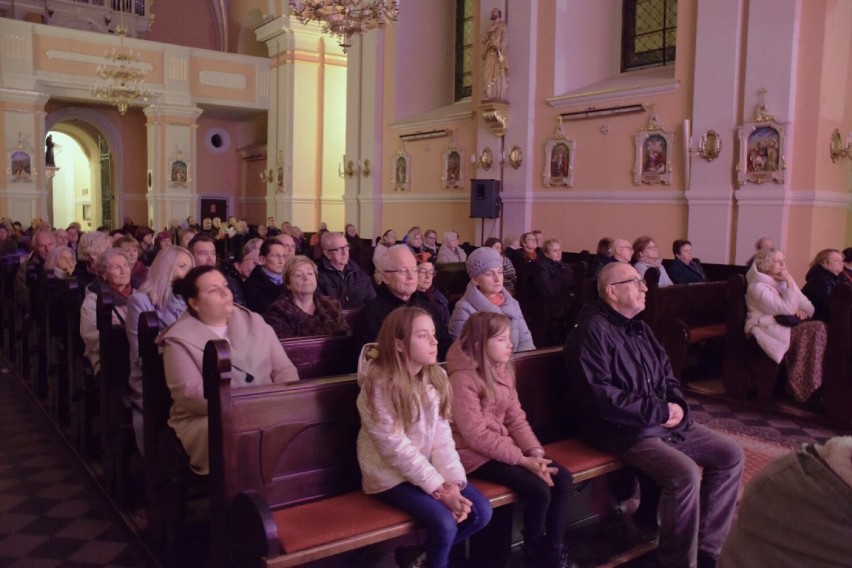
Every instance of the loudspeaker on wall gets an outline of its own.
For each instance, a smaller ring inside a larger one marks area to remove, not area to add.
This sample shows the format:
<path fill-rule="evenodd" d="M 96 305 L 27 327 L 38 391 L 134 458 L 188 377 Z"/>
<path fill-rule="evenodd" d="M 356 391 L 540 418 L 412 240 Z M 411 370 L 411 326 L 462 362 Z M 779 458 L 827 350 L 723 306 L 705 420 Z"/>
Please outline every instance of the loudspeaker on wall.
<path fill-rule="evenodd" d="M 470 217 L 475 218 L 484 218 L 493 219 L 499 217 L 501 201 L 500 200 L 500 181 L 492 179 L 473 179 L 471 182 L 471 208 Z"/>

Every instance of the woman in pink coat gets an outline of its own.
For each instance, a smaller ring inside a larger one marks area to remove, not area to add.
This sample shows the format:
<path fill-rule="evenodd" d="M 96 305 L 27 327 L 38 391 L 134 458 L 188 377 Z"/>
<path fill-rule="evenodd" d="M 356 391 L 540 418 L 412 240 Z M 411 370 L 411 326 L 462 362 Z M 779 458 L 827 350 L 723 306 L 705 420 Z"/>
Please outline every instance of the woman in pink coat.
<path fill-rule="evenodd" d="M 465 323 L 460 336 L 447 353 L 447 367 L 453 392 L 452 400 L 453 436 L 465 473 L 510 487 L 527 500 L 524 516 L 524 554 L 528 565 L 543 568 L 577 566 L 565 553 L 564 544 L 568 507 L 573 481 L 570 473 L 544 455 L 544 451 L 526 419 L 516 391 L 513 368 L 509 360 L 513 351 L 508 317 L 498 313 L 481 311 L 473 314 Z"/>

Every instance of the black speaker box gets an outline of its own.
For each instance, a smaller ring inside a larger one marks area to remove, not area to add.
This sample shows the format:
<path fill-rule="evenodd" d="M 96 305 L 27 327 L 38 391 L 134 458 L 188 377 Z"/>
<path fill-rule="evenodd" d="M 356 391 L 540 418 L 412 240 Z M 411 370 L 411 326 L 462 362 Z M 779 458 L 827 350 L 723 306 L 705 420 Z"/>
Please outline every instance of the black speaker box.
<path fill-rule="evenodd" d="M 499 180 L 489 179 L 471 179 L 471 208 L 470 217 L 475 218 L 484 218 L 493 219 L 499 217 L 500 209 L 500 184 Z"/>

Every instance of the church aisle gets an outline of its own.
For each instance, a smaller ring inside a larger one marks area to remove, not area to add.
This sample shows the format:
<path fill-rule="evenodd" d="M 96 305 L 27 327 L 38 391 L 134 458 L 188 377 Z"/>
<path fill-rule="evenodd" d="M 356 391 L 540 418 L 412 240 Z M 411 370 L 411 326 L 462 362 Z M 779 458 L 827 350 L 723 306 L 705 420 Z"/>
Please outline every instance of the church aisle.
<path fill-rule="evenodd" d="M 50 567 L 128 567 L 139 568 L 157 565 L 133 535 L 115 518 L 115 514 L 91 479 L 82 469 L 70 451 L 52 430 L 27 396 L 4 360 L 0 358 L 0 475 L 0 566 L 33 568 Z"/>

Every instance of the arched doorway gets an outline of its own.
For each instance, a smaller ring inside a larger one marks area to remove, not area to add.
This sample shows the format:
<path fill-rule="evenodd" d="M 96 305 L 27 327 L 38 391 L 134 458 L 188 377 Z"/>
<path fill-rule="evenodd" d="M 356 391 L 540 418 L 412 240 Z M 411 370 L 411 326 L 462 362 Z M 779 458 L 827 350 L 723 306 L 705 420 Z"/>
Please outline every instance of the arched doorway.
<path fill-rule="evenodd" d="M 76 221 L 81 223 L 85 231 L 90 231 L 97 227 L 92 213 L 93 193 L 97 180 L 93 177 L 92 166 L 92 147 L 91 140 L 79 140 L 78 136 L 68 134 L 59 130 L 53 130 L 47 133 L 53 137 L 55 162 L 58 169 L 51 182 L 51 193 L 48 205 L 48 214 L 54 227 L 67 227 L 71 222 Z"/>
<path fill-rule="evenodd" d="M 96 111 L 84 108 L 68 107 L 52 113 L 46 118 L 47 134 L 53 135 L 55 163 L 58 169 L 49 189 L 48 202 L 49 213 L 55 226 L 68 226 L 62 222 L 69 217 L 83 225 L 84 230 L 93 230 L 101 226 L 112 228 L 120 226 L 115 187 L 120 187 L 121 173 L 121 150 L 120 139 L 112 123 Z"/>

